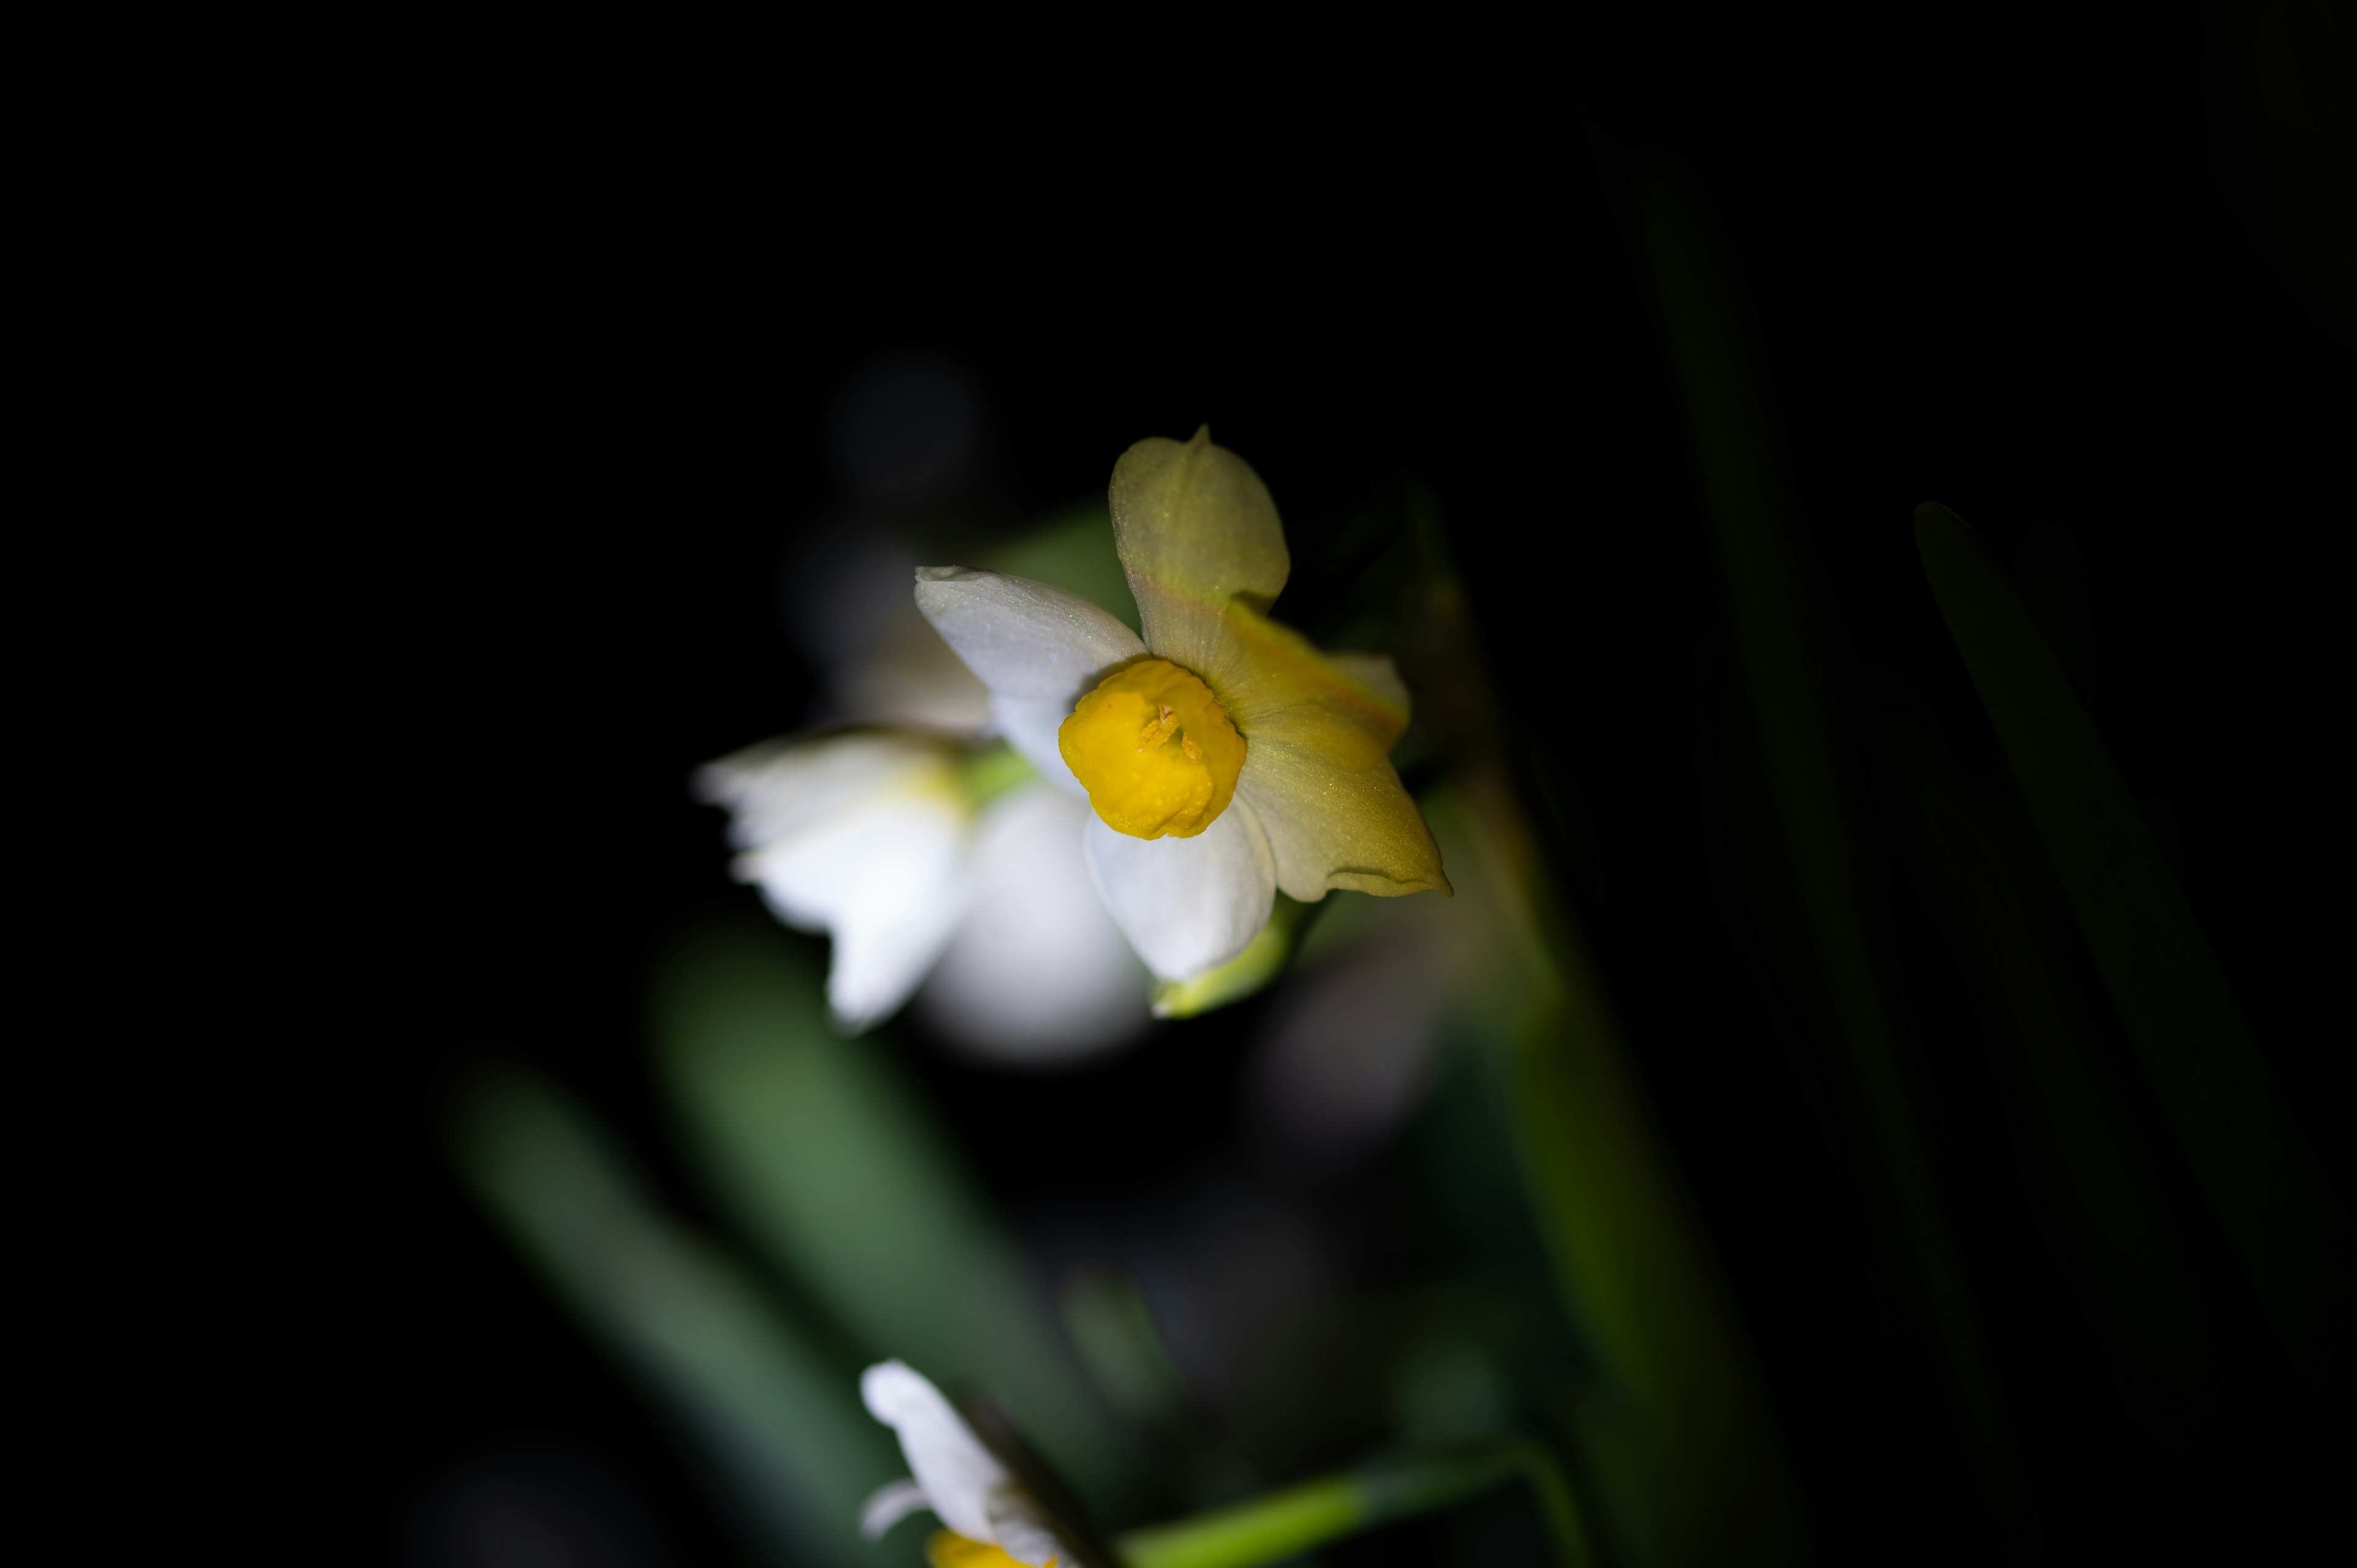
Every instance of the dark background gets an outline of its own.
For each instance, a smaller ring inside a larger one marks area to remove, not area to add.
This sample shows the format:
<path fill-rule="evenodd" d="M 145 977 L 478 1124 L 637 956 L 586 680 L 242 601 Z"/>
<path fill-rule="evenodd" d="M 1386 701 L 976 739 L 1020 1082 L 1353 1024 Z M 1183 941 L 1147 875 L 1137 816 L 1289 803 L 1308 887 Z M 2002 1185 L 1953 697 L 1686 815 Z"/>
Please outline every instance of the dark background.
<path fill-rule="evenodd" d="M 845 515 L 827 423 L 851 377 L 883 355 L 933 354 L 963 367 L 985 394 L 987 464 L 958 502 L 977 532 L 1094 492 L 1128 442 L 1209 424 L 1268 479 L 1302 562 L 1383 487 L 1417 478 L 1437 492 L 1572 898 L 1596 943 L 1666 1134 L 1731 1267 L 1831 1557 L 1878 1562 L 1948 1535 L 1931 1451 L 1871 1449 L 1822 1391 L 1830 1222 L 1798 1084 L 1724 865 L 1692 673 L 1718 646 L 1717 585 L 1684 435 L 1629 218 L 1635 170 L 1685 169 L 1735 242 L 1847 702 L 1898 690 L 1941 711 L 1966 748 L 1989 743 L 1915 564 L 1910 510 L 1937 498 L 2008 550 L 2061 538 L 2090 610 L 2089 698 L 2320 1146 L 2333 1147 L 2348 1101 L 2325 1007 L 2341 946 L 2314 906 L 2339 786 L 2329 540 L 2347 532 L 2348 339 L 2270 185 L 2265 7 L 1973 6 L 1898 17 L 1663 5 L 1619 11 L 1337 10 L 1322 19 L 1217 7 L 1060 22 L 888 16 L 862 31 L 785 16 L 746 26 L 621 18 L 383 35 L 347 62 L 368 104 L 318 164 L 328 286 L 298 397 L 322 468 L 321 629 L 357 655 L 307 678 L 333 792 L 362 802 L 312 845 L 320 877 L 362 886 L 338 927 L 327 1053 L 306 1102 L 330 1110 L 325 1177 L 293 1202 L 289 1247 L 335 1271 L 317 1386 L 339 1457 L 322 1498 L 352 1536 L 416 1547 L 467 1487 L 557 1500 L 649 1560 L 730 1554 L 679 1454 L 471 1210 L 440 1150 L 446 1096 L 469 1063 L 505 1053 L 541 1064 L 590 1100 L 692 1213 L 643 1066 L 637 992 L 648 958 L 688 920 L 754 903 L 726 878 L 719 818 L 685 796 L 694 764 L 800 723 L 815 678 L 783 618 L 796 539 Z M 1222 1146 L 1237 1033 L 1212 1021 L 1050 1090 L 1099 1119 L 1071 1180 L 1143 1185 L 1141 1125 Z M 1938 1101 L 2012 1378 L 2069 1380 L 2067 1319 L 1968 1086 Z M 2169 1548 L 2152 1489 L 2104 1447 L 2104 1400 L 2074 1391 L 2039 1410 L 2044 1554 Z M 2330 1472 L 2255 1329 L 2249 1380 L 2268 1455 L 2247 1543 L 2281 1548 L 2313 1525 Z M 988 1075 L 930 1059 L 925 1079 L 958 1116 L 1009 1091 Z M 969 1151 L 1012 1207 L 1041 1196 L 1038 1169 L 978 1144 Z"/>

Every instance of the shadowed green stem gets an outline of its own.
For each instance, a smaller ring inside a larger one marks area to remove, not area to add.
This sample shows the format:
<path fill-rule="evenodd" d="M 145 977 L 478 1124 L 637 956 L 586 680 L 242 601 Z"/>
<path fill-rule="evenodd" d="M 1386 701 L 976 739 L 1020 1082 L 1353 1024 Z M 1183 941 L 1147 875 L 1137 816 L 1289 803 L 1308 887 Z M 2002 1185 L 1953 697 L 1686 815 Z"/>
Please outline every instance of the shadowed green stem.
<path fill-rule="evenodd" d="M 1512 1480 L 1528 1481 L 1564 1568 L 1589 1568 L 1590 1558 L 1576 1498 L 1551 1455 L 1538 1443 L 1517 1437 L 1425 1456 L 1383 1462 L 1303 1483 L 1198 1516 L 1131 1532 L 1118 1542 L 1125 1568 L 1254 1568 L 1359 1534 L 1389 1522 L 1444 1509 Z"/>
<path fill-rule="evenodd" d="M 1555 1398 L 1578 1454 L 1595 1537 L 1630 1568 L 1674 1568 L 1720 1562 L 1792 1563 L 1809 1556 L 1808 1532 L 1766 1398 L 1701 1224 L 1659 1139 L 1624 1036 L 1576 915 L 1547 877 L 1545 854 L 1514 786 L 1499 714 L 1472 635 L 1468 600 L 1429 511 L 1419 523 L 1422 553 L 1411 665 L 1441 744 L 1458 759 L 1458 782 L 1421 798 L 1458 891 L 1437 929 L 1452 972 L 1452 1026 L 1478 1060 L 1511 1146 L 1568 1325 L 1591 1363 L 1586 1375 Z"/>

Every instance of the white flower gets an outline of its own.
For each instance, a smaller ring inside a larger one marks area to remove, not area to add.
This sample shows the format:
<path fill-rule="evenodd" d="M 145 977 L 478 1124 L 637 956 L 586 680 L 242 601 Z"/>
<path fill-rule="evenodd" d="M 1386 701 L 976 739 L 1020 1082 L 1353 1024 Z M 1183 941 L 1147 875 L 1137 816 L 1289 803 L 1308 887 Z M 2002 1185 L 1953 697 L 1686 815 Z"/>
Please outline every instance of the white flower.
<path fill-rule="evenodd" d="M 827 1001 L 840 1026 L 856 1033 L 898 1010 L 922 983 L 928 1019 L 972 1052 L 1002 1060 L 1036 1063 L 1071 1058 L 1129 1038 L 1147 1022 L 1145 978 L 1091 889 L 1078 839 L 1085 808 L 1039 783 L 1019 759 L 942 735 L 911 731 L 851 731 L 763 744 L 706 766 L 694 780 L 701 798 L 729 809 L 737 876 L 755 885 L 785 924 L 832 936 Z"/>
<path fill-rule="evenodd" d="M 830 1007 L 844 1028 L 861 1030 L 900 1006 L 947 943 L 964 908 L 964 839 L 974 812 L 947 746 L 920 735 L 852 732 L 807 740 L 768 743 L 710 764 L 695 779 L 700 797 L 730 809 L 738 879 L 754 882 L 780 920 L 798 929 L 828 931 L 834 943 L 827 989 Z"/>
<path fill-rule="evenodd" d="M 1434 841 L 1386 756 L 1408 720 L 1408 695 L 1388 657 L 1323 653 L 1265 615 L 1290 572 L 1281 525 L 1265 489 L 1248 466 L 1200 432 L 1187 444 L 1155 438 L 1132 446 L 1115 467 L 1110 494 L 1116 548 L 1141 613 L 1144 639 L 1086 599 L 1028 579 L 956 567 L 919 569 L 917 605 L 990 692 L 993 724 L 1047 778 L 1091 801 L 1086 843 L 1092 875 L 1114 920 L 1148 967 L 1166 980 L 1183 980 L 1234 957 L 1267 922 L 1275 890 L 1309 902 L 1338 887 L 1389 896 L 1449 887 Z"/>
<path fill-rule="evenodd" d="M 930 1508 L 951 1535 L 929 1547 L 929 1556 L 943 1568 L 980 1568 L 1008 1561 L 1039 1568 L 1060 1563 L 1071 1568 L 1079 1561 L 1045 1509 L 986 1446 L 931 1382 L 897 1359 L 869 1367 L 862 1376 L 862 1397 L 872 1416 L 894 1429 L 914 1478 L 890 1483 L 873 1495 L 862 1510 L 861 1530 L 874 1540 L 910 1512 Z"/>
<path fill-rule="evenodd" d="M 1131 1039 L 1148 1024 L 1149 979 L 1094 892 L 1082 846 L 1087 806 L 1034 778 L 984 807 L 968 836 L 965 909 L 916 1001 L 928 1024 L 960 1043 L 969 1053 L 999 1061 L 1038 1065 L 1073 1060 Z"/>

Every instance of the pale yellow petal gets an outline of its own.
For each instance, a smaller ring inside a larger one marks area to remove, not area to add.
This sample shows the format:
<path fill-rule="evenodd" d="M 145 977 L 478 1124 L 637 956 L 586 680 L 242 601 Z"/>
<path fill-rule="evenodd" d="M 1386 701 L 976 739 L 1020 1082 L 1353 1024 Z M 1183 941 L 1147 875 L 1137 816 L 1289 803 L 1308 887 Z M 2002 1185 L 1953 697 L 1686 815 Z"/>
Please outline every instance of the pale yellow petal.
<path fill-rule="evenodd" d="M 1213 679 L 1225 663 L 1226 607 L 1240 595 L 1251 607 L 1265 610 L 1282 589 L 1289 572 L 1289 557 L 1275 504 L 1258 477 L 1242 458 L 1211 442 L 1206 426 L 1186 444 L 1158 437 L 1139 441 L 1122 456 L 1114 472 L 1109 497 L 1118 553 L 1138 605 L 1146 644 L 1154 653 Z"/>
<path fill-rule="evenodd" d="M 1250 801 L 1265 832 L 1280 887 L 1289 897 L 1313 902 L 1336 887 L 1387 896 L 1450 888 L 1431 833 L 1388 759 L 1388 751 L 1408 723 L 1407 693 L 1387 659 L 1368 655 L 1327 656 L 1298 635 L 1240 604 L 1226 614 L 1233 674 L 1218 694 L 1248 743 L 1236 798 Z"/>
<path fill-rule="evenodd" d="M 1371 759 L 1382 759 L 1405 729 L 1410 717 L 1408 694 L 1387 655 L 1323 652 L 1299 633 L 1243 605 L 1232 605 L 1224 614 L 1227 668 L 1212 679 L 1213 693 L 1248 741 L 1271 722 L 1299 710 L 1332 711 L 1362 740 Z"/>

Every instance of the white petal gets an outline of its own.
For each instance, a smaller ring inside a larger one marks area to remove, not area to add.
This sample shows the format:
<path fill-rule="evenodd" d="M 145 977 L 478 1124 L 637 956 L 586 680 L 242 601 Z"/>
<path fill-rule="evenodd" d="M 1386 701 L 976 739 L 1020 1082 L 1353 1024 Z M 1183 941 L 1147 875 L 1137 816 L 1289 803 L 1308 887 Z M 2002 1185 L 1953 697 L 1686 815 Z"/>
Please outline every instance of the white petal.
<path fill-rule="evenodd" d="M 899 1521 L 910 1514 L 931 1507 L 924 1489 L 912 1479 L 904 1478 L 887 1483 L 872 1493 L 862 1507 L 859 1524 L 863 1536 L 870 1541 L 879 1539 Z"/>
<path fill-rule="evenodd" d="M 1058 737 L 1062 723 L 1072 713 L 1075 698 L 1026 699 L 994 693 L 990 700 L 992 727 L 1040 772 L 1042 779 L 1077 799 L 1086 800 L 1086 792 L 1061 757 Z"/>
<path fill-rule="evenodd" d="M 766 742 L 722 758 L 699 769 L 692 784 L 697 798 L 732 811 L 730 843 L 740 849 L 757 849 L 863 800 L 896 788 L 920 770 L 939 766 L 946 752 L 939 743 L 919 736 L 884 733 L 849 733 Z"/>
<path fill-rule="evenodd" d="M 757 883 L 770 907 L 790 926 L 827 931 L 833 939 L 827 997 L 840 1025 L 856 1032 L 888 1015 L 906 1001 L 946 944 L 964 907 L 968 807 L 939 747 L 903 750 L 897 769 L 875 769 L 876 748 L 820 745 L 815 757 L 785 756 L 763 770 L 763 789 L 743 792 L 737 828 L 740 841 L 760 835 L 736 863 L 739 878 Z"/>
<path fill-rule="evenodd" d="M 1077 1556 L 1058 1536 L 1041 1507 L 1026 1493 L 1008 1489 L 994 1496 L 990 1514 L 995 1541 L 1005 1553 L 1017 1563 L 1041 1568 L 1049 1563 L 1074 1563 Z"/>
<path fill-rule="evenodd" d="M 1273 904 L 1275 869 L 1265 836 L 1250 807 L 1240 797 L 1207 829 L 1196 837 L 1143 840 L 1117 832 L 1092 812 L 1084 836 L 1092 871 L 1110 913 L 1140 957 L 1161 978 L 1179 981 L 1228 960 L 1243 950 L 1267 922 Z"/>
<path fill-rule="evenodd" d="M 1092 814 L 1086 803 L 1035 783 L 1012 791 L 986 809 L 974 833 L 966 917 L 923 988 L 919 1004 L 937 1029 L 985 1058 L 1012 1063 L 1053 1063 L 1082 1058 L 1134 1037 L 1149 1022 L 1147 977 L 1096 891 L 1082 848 L 1082 826 Z"/>
<path fill-rule="evenodd" d="M 1012 1487 L 1013 1477 L 971 1430 L 942 1394 L 928 1380 L 896 1359 L 867 1368 L 861 1380 L 862 1399 L 874 1418 L 894 1428 L 909 1466 L 934 1512 L 952 1531 L 977 1541 L 996 1542 L 991 1515 L 994 1497 Z"/>
<path fill-rule="evenodd" d="M 917 570 L 917 606 L 965 663 L 996 693 L 1016 698 L 1064 701 L 1066 708 L 1113 667 L 1144 654 L 1145 646 L 1135 632 L 1092 603 L 1069 592 L 1023 578 L 959 567 L 929 567 Z"/>

